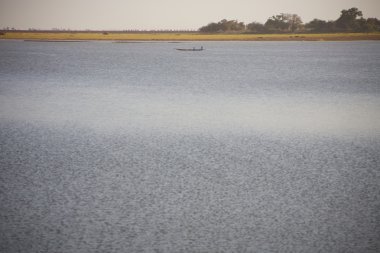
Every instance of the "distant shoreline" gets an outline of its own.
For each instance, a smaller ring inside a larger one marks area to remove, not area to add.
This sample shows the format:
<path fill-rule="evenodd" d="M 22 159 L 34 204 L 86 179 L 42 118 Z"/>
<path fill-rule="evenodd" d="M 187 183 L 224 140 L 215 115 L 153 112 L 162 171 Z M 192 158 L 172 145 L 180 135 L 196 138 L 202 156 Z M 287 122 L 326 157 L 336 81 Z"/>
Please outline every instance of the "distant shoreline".
<path fill-rule="evenodd" d="M 166 33 L 144 32 L 132 33 L 134 32 L 50 32 L 27 32 L 5 31 L 0 35 L 0 39 L 35 41 L 60 42 L 74 42 L 98 40 L 121 41 L 204 41 L 347 41 L 370 40 L 380 40 L 380 33 L 334 33 L 312 34 L 222 34 L 190 33 Z"/>

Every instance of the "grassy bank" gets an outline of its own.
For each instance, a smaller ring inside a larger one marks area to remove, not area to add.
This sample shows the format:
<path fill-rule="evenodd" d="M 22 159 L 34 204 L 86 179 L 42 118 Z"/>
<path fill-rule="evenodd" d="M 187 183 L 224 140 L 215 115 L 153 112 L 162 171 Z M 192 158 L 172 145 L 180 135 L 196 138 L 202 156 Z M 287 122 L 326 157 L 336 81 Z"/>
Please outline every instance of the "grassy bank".
<path fill-rule="evenodd" d="M 212 34 L 190 33 L 118 33 L 84 32 L 6 32 L 0 36 L 0 39 L 42 40 L 100 40 L 131 41 L 341 41 L 364 40 L 380 40 L 380 33 L 343 33 L 321 34 Z"/>

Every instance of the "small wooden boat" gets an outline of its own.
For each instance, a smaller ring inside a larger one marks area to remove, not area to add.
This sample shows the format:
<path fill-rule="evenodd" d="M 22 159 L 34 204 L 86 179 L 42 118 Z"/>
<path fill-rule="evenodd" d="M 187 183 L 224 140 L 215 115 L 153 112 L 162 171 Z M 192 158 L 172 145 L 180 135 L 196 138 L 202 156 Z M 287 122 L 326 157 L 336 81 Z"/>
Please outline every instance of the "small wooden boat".
<path fill-rule="evenodd" d="M 204 51 L 203 46 L 200 48 L 194 48 L 196 47 L 192 48 L 176 48 L 176 50 L 181 51 L 203 51 L 203 49 Z"/>

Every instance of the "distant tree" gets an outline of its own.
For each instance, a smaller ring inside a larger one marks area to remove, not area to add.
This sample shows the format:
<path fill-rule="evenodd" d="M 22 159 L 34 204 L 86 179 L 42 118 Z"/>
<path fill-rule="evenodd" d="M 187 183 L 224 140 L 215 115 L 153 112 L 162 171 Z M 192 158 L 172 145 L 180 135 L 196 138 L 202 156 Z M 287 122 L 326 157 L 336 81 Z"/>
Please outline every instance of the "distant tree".
<path fill-rule="evenodd" d="M 358 31 L 360 28 L 360 21 L 358 22 L 357 18 L 363 16 L 362 12 L 358 10 L 359 9 L 354 7 L 347 10 L 343 10 L 341 11 L 341 15 L 336 21 L 336 27 L 341 30 L 344 31 Z"/>
<path fill-rule="evenodd" d="M 315 19 L 311 21 L 310 22 L 305 24 L 305 28 L 310 31 L 315 32 L 323 32 L 325 31 L 327 26 L 327 22 L 323 20 L 317 19 Z"/>
<path fill-rule="evenodd" d="M 281 14 L 274 16 L 273 16 L 266 21 L 265 26 L 269 31 L 276 32 L 294 32 L 301 29 L 302 27 L 302 21 L 300 17 L 296 14 L 281 13 Z"/>
<path fill-rule="evenodd" d="M 302 27 L 302 22 L 303 24 L 301 17 L 296 14 L 288 14 L 289 16 L 287 17 L 290 25 L 290 29 L 293 33 L 298 30 L 300 30 L 304 27 Z"/>
<path fill-rule="evenodd" d="M 253 33 L 266 33 L 267 31 L 266 27 L 262 24 L 257 22 L 254 22 L 247 24 L 246 28 L 248 32 Z"/>
<path fill-rule="evenodd" d="M 354 7 L 347 10 L 342 10 L 339 18 L 335 21 L 329 21 L 327 22 L 319 19 L 315 19 L 305 25 L 305 28 L 310 32 L 363 32 L 376 31 L 377 29 L 376 20 L 367 20 L 362 17 L 363 15 L 361 11 Z"/>
<path fill-rule="evenodd" d="M 221 30 L 221 26 L 219 24 L 212 22 L 214 23 L 209 23 L 208 25 L 204 26 L 199 29 L 200 32 L 220 32 Z"/>
<path fill-rule="evenodd" d="M 228 20 L 224 19 L 216 23 L 210 23 L 206 26 L 201 27 L 199 30 L 201 32 L 209 32 L 213 33 L 218 32 L 241 32 L 245 30 L 245 25 L 243 22 L 239 22 L 236 20 Z"/>
<path fill-rule="evenodd" d="M 336 27 L 335 21 L 326 21 L 318 19 L 315 19 L 305 24 L 306 31 L 320 33 L 333 32 L 336 30 L 335 25 Z"/>
<path fill-rule="evenodd" d="M 281 14 L 279 15 L 273 16 L 268 19 L 265 24 L 266 30 L 274 32 L 285 31 L 289 29 L 289 25 L 286 21 L 285 16 L 285 14 Z"/>
<path fill-rule="evenodd" d="M 354 31 L 359 32 L 373 32 L 380 31 L 380 21 L 376 18 L 369 18 L 367 19 L 361 18 L 356 20 L 356 24 L 355 26 L 356 30 Z"/>
<path fill-rule="evenodd" d="M 367 20 L 363 18 L 359 18 L 361 19 L 357 19 L 355 22 L 354 30 L 352 31 L 359 32 L 369 32 L 371 27 L 369 25 L 367 22 Z"/>
<path fill-rule="evenodd" d="M 245 29 L 245 24 L 242 22 L 238 22 L 237 20 L 233 20 L 227 21 L 229 20 L 222 20 L 222 26 L 224 31 L 244 31 Z"/>
<path fill-rule="evenodd" d="M 365 32 L 371 32 L 380 31 L 380 20 L 379 20 L 376 18 L 368 18 L 366 21 L 366 23 L 364 29 Z"/>

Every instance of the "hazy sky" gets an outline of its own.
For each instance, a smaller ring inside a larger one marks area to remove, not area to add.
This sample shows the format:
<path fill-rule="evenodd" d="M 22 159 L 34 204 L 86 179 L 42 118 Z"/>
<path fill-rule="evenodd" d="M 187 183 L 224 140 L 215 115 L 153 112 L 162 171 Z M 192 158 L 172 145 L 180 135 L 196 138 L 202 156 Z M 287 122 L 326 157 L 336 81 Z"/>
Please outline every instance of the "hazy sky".
<path fill-rule="evenodd" d="M 246 23 L 254 21 L 265 22 L 268 17 L 280 13 L 295 13 L 301 16 L 304 22 L 317 18 L 328 20 L 335 20 L 339 15 L 341 10 L 356 7 L 363 11 L 364 17 L 375 17 L 380 18 L 380 0 L 193 0 L 189 1 L 177 0 L 0 0 L 0 28 L 7 27 L 14 27 L 18 29 L 36 28 L 41 29 L 61 28 L 78 29 L 114 29 L 118 30 L 131 29 L 196 29 L 211 22 L 215 22 L 224 18 L 229 19 L 237 19 Z"/>

